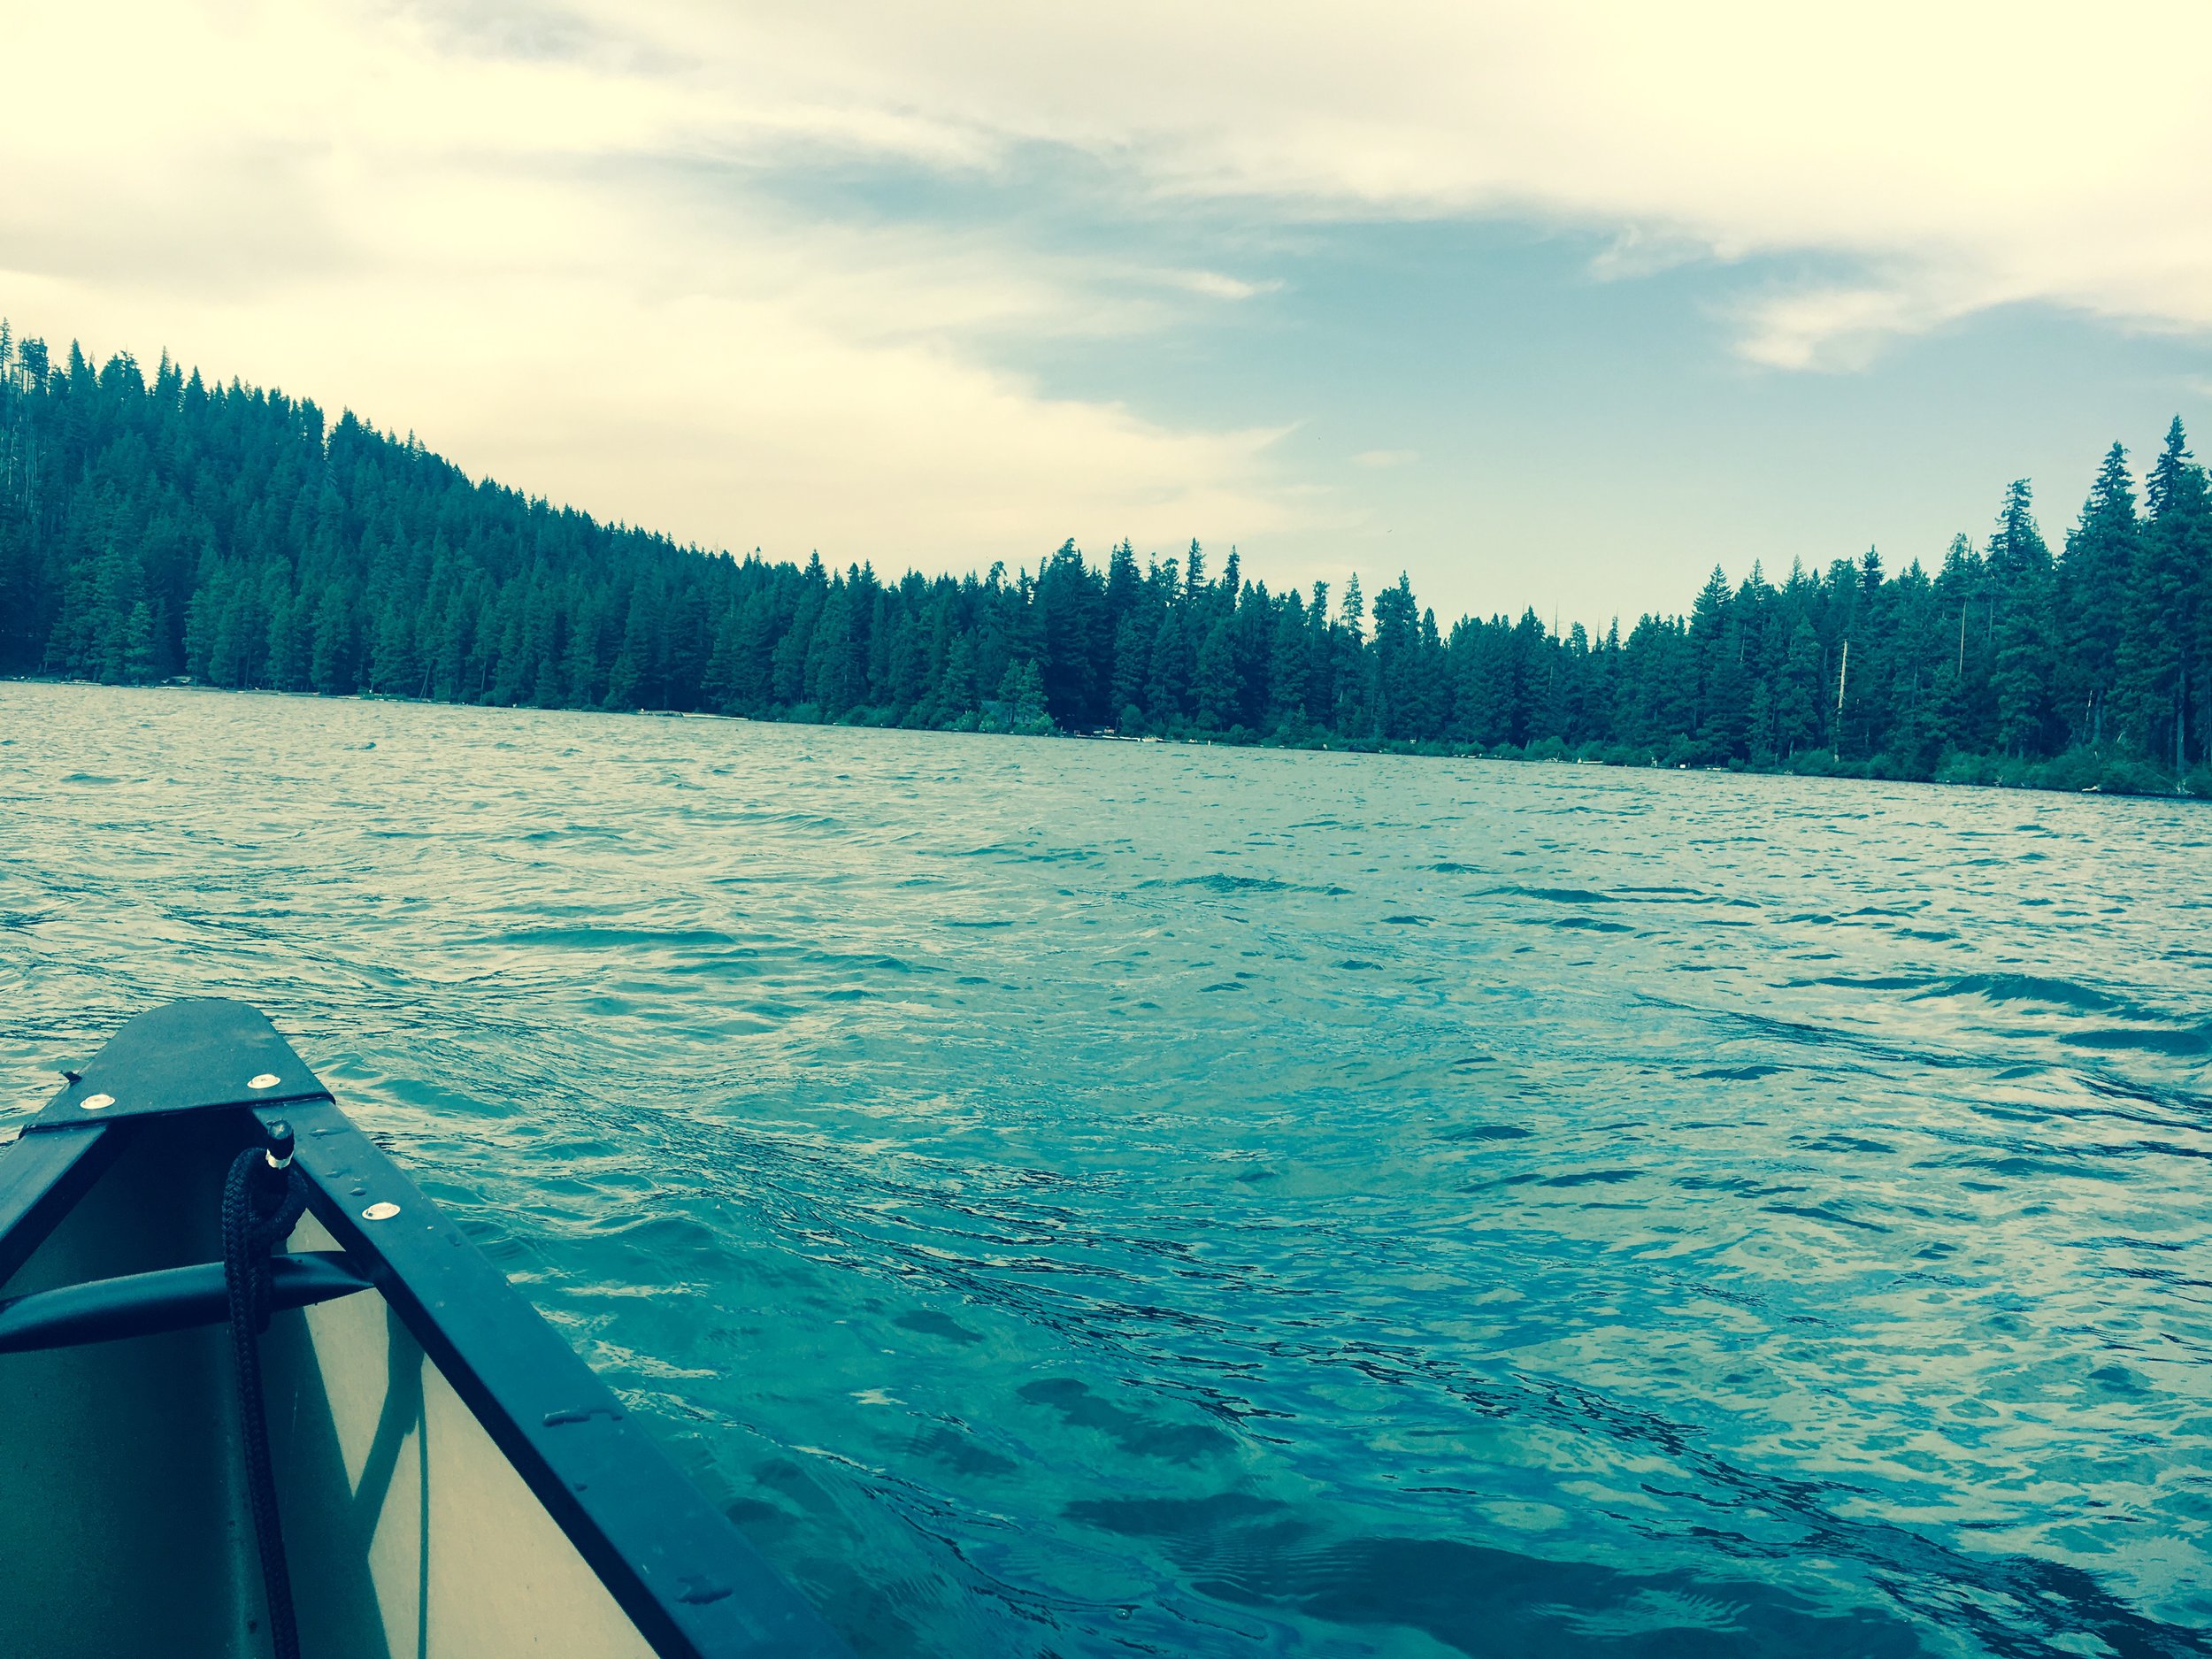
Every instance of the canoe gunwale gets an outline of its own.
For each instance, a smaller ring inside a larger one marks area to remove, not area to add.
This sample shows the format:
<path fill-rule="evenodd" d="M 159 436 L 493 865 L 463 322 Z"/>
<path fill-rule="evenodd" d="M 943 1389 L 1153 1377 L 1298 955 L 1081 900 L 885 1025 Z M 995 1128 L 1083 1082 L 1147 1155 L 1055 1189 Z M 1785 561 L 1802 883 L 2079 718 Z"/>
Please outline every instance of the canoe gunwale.
<path fill-rule="evenodd" d="M 27 1133 L 0 1149 L 0 1284 L 4 1284 L 40 1247 L 79 1199 L 111 1166 L 132 1132 L 129 1125 L 120 1123 L 86 1123 L 32 1136 Z"/>

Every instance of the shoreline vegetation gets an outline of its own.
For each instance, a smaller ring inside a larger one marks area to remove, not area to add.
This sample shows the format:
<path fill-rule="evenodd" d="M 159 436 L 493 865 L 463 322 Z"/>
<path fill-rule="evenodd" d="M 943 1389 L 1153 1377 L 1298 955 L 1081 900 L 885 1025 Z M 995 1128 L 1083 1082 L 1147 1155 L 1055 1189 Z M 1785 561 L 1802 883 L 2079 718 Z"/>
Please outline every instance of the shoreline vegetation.
<path fill-rule="evenodd" d="M 96 365 L 73 344 L 62 363 L 0 324 L 0 677 L 157 683 L 465 703 L 710 714 L 830 724 L 1089 735 L 2212 797 L 2212 495 L 2177 417 L 2139 496 L 2123 448 L 2115 442 L 2056 556 L 2038 528 L 2026 481 L 2011 484 L 1985 543 L 1957 536 L 1933 572 L 1914 561 L 1893 575 L 1876 551 L 1771 582 L 1758 565 L 1736 583 L 1717 568 L 1686 614 L 1558 633 L 1529 611 L 1440 624 L 1402 577 L 1370 597 L 1358 580 L 1278 594 L 1193 543 L 1181 557 L 1140 558 L 1126 540 L 1098 562 L 1066 541 L 1030 572 L 897 577 L 707 551 L 472 479 L 418 443 L 273 391 L 211 383 L 163 358 L 150 380 L 127 353 Z"/>

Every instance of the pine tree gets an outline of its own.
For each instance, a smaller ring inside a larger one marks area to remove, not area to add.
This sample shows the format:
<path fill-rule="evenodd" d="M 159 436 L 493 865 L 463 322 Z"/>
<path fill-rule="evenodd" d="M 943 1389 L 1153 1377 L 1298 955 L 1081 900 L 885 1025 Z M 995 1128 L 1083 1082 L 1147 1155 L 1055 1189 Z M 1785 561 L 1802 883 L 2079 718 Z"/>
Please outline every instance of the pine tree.
<path fill-rule="evenodd" d="M 2116 653 L 2123 739 L 2139 751 L 2180 772 L 2188 763 L 2191 689 L 2206 551 L 2205 478 L 2187 449 L 2185 434 L 2177 417 L 2146 486 L 2151 519 L 2140 534 L 2124 611 L 2122 641 Z"/>
<path fill-rule="evenodd" d="M 2006 753 L 2016 757 L 2042 751 L 2051 715 L 2052 623 L 2049 603 L 2051 558 L 2032 516 L 2030 481 L 2019 479 L 2009 487 L 1985 558 L 1995 607 L 1991 676 L 1995 703 L 1996 740 Z"/>
<path fill-rule="evenodd" d="M 1010 664 L 1000 683 L 998 700 L 1003 704 L 1008 728 L 1015 733 L 1034 735 L 1046 735 L 1054 729 L 1048 710 L 1046 690 L 1039 664 L 1032 659 L 1025 658 Z"/>
<path fill-rule="evenodd" d="M 312 626 L 309 678 L 311 689 L 325 695 L 342 695 L 354 690 L 351 626 L 348 603 L 342 586 L 334 579 L 325 586 L 316 605 Z"/>
<path fill-rule="evenodd" d="M 150 607 L 142 599 L 134 603 L 124 626 L 120 678 L 130 683 L 147 684 L 158 677 L 160 665 L 155 642 L 153 616 Z"/>
<path fill-rule="evenodd" d="M 1306 610 L 1294 590 L 1278 609 L 1271 650 L 1267 722 L 1269 732 L 1291 742 L 1303 740 L 1308 726 L 1307 694 L 1310 664 Z"/>
<path fill-rule="evenodd" d="M 1235 657 L 1233 626 L 1230 617 L 1225 613 L 1215 620 L 1201 641 L 1194 659 L 1192 695 L 1196 721 L 1201 729 L 1213 734 L 1227 734 L 1240 726 L 1240 687 Z"/>
<path fill-rule="evenodd" d="M 1786 760 L 1818 746 L 1824 730 L 1825 652 L 1809 618 L 1800 613 L 1791 629 L 1786 658 L 1775 696 L 1775 737 L 1781 757 Z"/>
<path fill-rule="evenodd" d="M 1187 718 L 1190 712 L 1189 695 L 1196 656 L 1189 640 L 1183 609 L 1170 608 L 1154 637 L 1146 689 L 1146 704 L 1153 723 L 1171 726 Z"/>
<path fill-rule="evenodd" d="M 2074 529 L 2069 534 L 2055 589 L 2055 618 L 2062 654 L 2055 688 L 2075 742 L 2101 745 L 2105 740 L 2108 709 L 2117 680 L 2122 625 L 2139 531 L 2134 487 L 2123 445 L 2116 442 L 2107 455 Z"/>
<path fill-rule="evenodd" d="M 1141 730 L 1155 630 L 1148 612 L 1134 601 L 1117 627 L 1111 683 L 1111 700 L 1118 710 L 1118 723 L 1125 732 Z"/>

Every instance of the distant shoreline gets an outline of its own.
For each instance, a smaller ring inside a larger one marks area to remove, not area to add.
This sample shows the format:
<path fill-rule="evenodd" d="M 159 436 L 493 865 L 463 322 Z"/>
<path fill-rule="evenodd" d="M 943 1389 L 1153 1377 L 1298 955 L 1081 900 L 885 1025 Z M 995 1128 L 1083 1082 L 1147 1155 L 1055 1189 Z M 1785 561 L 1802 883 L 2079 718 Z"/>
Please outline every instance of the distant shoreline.
<path fill-rule="evenodd" d="M 1193 733 L 1123 733 L 1110 730 L 1018 729 L 981 720 L 971 725 L 933 726 L 857 718 L 826 720 L 803 714 L 747 715 L 701 710 L 575 708 L 555 704 L 476 703 L 372 692 L 332 694 L 257 687 L 227 687 L 180 678 L 145 684 L 101 681 L 80 677 L 0 674 L 0 683 L 273 696 L 306 702 L 391 703 L 428 707 L 690 719 L 834 729 L 895 730 L 932 733 L 1035 737 L 1073 741 L 1171 743 L 1182 746 L 1610 767 L 1621 770 L 1837 779 L 1955 787 L 2009 789 L 2054 794 L 2084 794 L 2186 801 L 2212 801 L 2212 769 L 2203 768 L 2177 780 L 2130 757 L 2075 750 L 2044 761 L 1955 754 L 1946 758 L 1931 779 L 1901 775 L 1872 761 L 1836 761 L 1824 749 L 1797 756 L 1781 764 L 1695 764 L 1621 753 L 1623 746 L 1584 745 L 1579 751 L 1551 739 L 1524 747 L 1383 741 L 1288 742 L 1276 737 L 1248 739 Z"/>

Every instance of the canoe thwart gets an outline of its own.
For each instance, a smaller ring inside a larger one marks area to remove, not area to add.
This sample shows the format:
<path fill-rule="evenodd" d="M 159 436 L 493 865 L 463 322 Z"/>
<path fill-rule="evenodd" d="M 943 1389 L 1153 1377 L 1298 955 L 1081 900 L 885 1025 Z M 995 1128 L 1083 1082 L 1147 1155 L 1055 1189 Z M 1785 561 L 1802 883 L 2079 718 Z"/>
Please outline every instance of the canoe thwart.
<path fill-rule="evenodd" d="M 0 1302 L 0 1354 L 64 1348 L 227 1322 L 228 1314 L 224 1265 L 219 1261 L 50 1288 Z M 329 1301 L 370 1287 L 372 1281 L 344 1252 L 328 1251 L 274 1255 L 270 1260 L 272 1307 L 278 1309 L 297 1308 Z"/>

